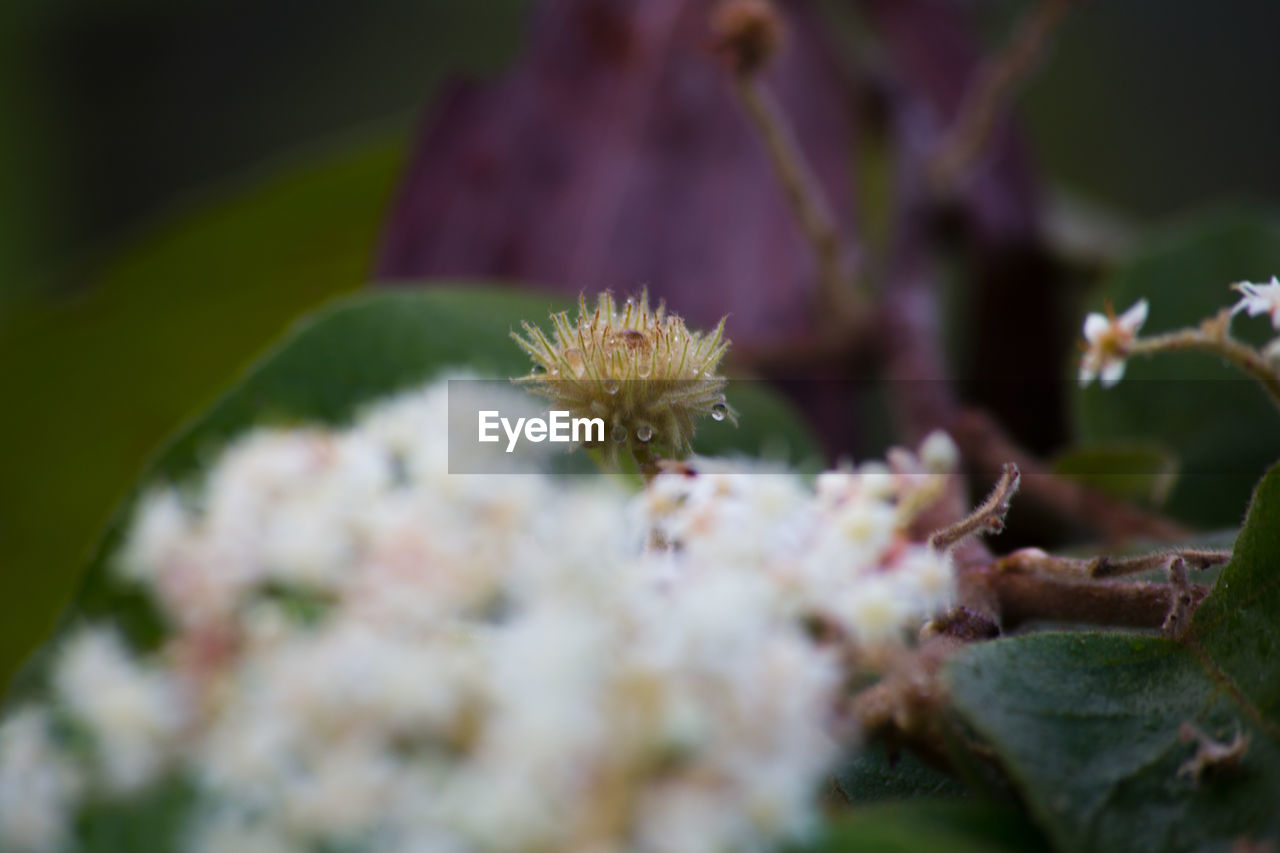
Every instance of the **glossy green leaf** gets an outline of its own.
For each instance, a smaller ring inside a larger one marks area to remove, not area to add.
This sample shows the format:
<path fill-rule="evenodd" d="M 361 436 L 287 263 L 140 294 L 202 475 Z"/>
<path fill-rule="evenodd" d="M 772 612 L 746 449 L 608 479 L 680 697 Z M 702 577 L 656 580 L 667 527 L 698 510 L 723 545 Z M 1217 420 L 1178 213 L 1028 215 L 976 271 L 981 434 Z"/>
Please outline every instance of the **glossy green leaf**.
<path fill-rule="evenodd" d="M 1061 850 L 1198 850 L 1230 847 L 1236 840 L 1275 839 L 1280 833 L 1280 568 L 1280 469 L 1277 465 L 1259 484 L 1232 560 L 1193 619 L 1189 639 L 1181 643 L 1150 635 L 1115 633 L 1043 633 L 973 645 L 950 664 L 947 672 L 956 711 L 993 749 L 1043 828 Z M 1222 743 L 1242 734 L 1250 740 L 1238 766 L 1210 769 L 1198 780 L 1181 770 L 1198 750 L 1178 734 L 1187 721 Z"/>
<path fill-rule="evenodd" d="M 296 316 L 336 294 L 357 289 L 367 278 L 370 253 L 401 158 L 397 140 L 378 138 L 358 142 L 192 203 L 183 212 L 140 234 L 102 263 L 85 290 L 74 297 L 12 309 L 0 324 L 0 383 L 9 416 L 0 419 L 0 444 L 9 449 L 0 463 L 0 539 L 6 567 L 0 575 L 0 599 L 23 604 L 8 608 L 0 625 L 0 688 L 33 644 L 52 627 L 110 510 L 161 440 L 206 403 Z"/>
<path fill-rule="evenodd" d="M 1130 360 L 1124 380 L 1114 388 L 1091 387 L 1072 391 L 1079 442 L 1088 445 L 1122 442 L 1159 442 L 1177 453 L 1181 473 L 1166 508 L 1172 515 L 1202 526 L 1235 525 L 1243 515 L 1250 489 L 1263 469 L 1280 456 L 1280 413 L 1253 381 L 1205 353 L 1183 352 Z M 1185 226 L 1150 243 L 1108 280 L 1087 309 L 1099 312 L 1108 298 L 1120 312 L 1141 298 L 1149 299 L 1150 313 L 1143 335 L 1195 325 L 1237 301 L 1228 285 L 1239 280 L 1266 280 L 1280 272 L 1280 222 L 1257 215 L 1238 214 L 1214 217 Z M 1232 326 L 1238 337 L 1256 344 L 1267 340 L 1271 329 L 1264 319 L 1238 316 Z"/>

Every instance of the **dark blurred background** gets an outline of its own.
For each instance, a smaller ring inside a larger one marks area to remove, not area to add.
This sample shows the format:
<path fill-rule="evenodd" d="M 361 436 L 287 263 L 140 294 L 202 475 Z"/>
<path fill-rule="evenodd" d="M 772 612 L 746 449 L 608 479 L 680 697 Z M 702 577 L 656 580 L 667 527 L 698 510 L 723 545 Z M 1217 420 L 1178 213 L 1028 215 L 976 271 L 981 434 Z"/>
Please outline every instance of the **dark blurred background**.
<path fill-rule="evenodd" d="M 95 533 L 148 454 L 301 312 L 364 283 L 416 126 L 442 81 L 452 73 L 493 74 L 517 54 L 526 8 L 520 0 L 374 0 L 359 4 L 319 0 L 9 0 L 0 14 L 0 177 L 0 401 L 0 685 L 29 648 L 50 629 Z M 1071 226 L 1083 224 L 1116 241 L 1213 206 L 1245 199 L 1271 205 L 1280 195 L 1280 76 L 1280 4 L 1268 0 L 1093 0 L 1075 9 L 1021 103 L 1020 115 L 1036 164 Z M 1011 0 L 965 2 L 976 39 L 998 45 L 1028 4 Z M 858 33 L 840 33 L 840 2 L 822 0 L 842 46 L 865 43 Z"/>

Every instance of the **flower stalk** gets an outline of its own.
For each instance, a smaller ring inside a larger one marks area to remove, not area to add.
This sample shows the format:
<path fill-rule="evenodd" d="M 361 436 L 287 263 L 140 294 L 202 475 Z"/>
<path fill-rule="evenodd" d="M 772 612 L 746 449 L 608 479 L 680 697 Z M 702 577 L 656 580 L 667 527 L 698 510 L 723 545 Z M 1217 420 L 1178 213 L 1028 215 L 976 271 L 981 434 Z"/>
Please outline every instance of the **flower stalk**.
<path fill-rule="evenodd" d="M 812 251 L 818 270 L 819 322 L 833 335 L 857 326 L 867 312 L 854 275 L 844 258 L 843 243 L 832 209 L 802 149 L 787 114 L 759 77 L 777 52 L 782 39 L 782 22 L 769 0 L 727 0 L 718 6 L 711 22 L 717 46 L 731 72 L 735 92 L 767 152 L 795 219 Z"/>
<path fill-rule="evenodd" d="M 1128 352 L 1132 355 L 1148 355 L 1164 352 L 1187 351 L 1201 351 L 1217 355 L 1259 382 L 1273 403 L 1280 409 L 1280 369 L 1268 361 L 1261 352 L 1232 336 L 1228 327 L 1231 314 L 1230 309 L 1225 309 L 1216 316 L 1205 321 L 1200 327 L 1183 329 L 1135 340 Z"/>

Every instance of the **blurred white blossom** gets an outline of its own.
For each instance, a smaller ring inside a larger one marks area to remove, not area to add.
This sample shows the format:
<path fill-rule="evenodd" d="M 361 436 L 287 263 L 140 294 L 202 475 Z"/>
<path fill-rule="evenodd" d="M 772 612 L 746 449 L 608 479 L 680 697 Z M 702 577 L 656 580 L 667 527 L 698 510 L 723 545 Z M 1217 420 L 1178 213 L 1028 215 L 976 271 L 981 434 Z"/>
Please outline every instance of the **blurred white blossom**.
<path fill-rule="evenodd" d="M 90 784 L 109 797 L 127 795 L 170 772 L 195 789 L 197 806 L 185 839 L 193 850 L 303 850 L 325 845 L 372 850 L 624 849 L 650 851 L 757 850 L 803 834 L 816 819 L 818 794 L 838 748 L 826 732 L 843 682 L 835 648 L 811 631 L 815 616 L 841 633 L 844 653 L 903 643 L 954 594 L 949 559 L 906 535 L 917 511 L 937 497 L 957 455 L 949 438 L 931 435 L 919 451 L 820 475 L 815 489 L 785 470 L 700 459 L 666 470 L 636 497 L 610 481 L 557 481 L 543 475 L 448 475 L 446 385 L 438 383 L 379 404 L 346 430 L 257 430 L 231 445 L 195 491 L 158 490 L 141 503 L 119 569 L 151 592 L 171 633 L 159 651 L 138 655 L 110 630 L 88 628 L 65 644 L 53 676 L 57 706 L 90 736 L 92 758 L 76 765 L 48 737 L 43 711 L 23 711 L 0 727 L 0 845 L 53 851 L 66 841 L 77 791 Z"/>
<path fill-rule="evenodd" d="M 0 849 L 18 851 L 44 851 L 61 849 L 69 837 L 75 799 L 80 793 L 81 783 L 67 756 L 62 753 L 51 737 L 49 716 L 46 711 L 32 707 L 25 707 L 14 712 L 0 724 Z"/>
<path fill-rule="evenodd" d="M 142 666 L 127 650 L 117 635 L 108 629 L 90 628 L 72 637 L 55 667 L 55 685 L 58 697 L 76 721 L 88 730 L 98 751 L 101 769 L 111 789 L 130 792 L 149 783 L 162 771 L 186 717 L 179 688 L 172 674 Z"/>

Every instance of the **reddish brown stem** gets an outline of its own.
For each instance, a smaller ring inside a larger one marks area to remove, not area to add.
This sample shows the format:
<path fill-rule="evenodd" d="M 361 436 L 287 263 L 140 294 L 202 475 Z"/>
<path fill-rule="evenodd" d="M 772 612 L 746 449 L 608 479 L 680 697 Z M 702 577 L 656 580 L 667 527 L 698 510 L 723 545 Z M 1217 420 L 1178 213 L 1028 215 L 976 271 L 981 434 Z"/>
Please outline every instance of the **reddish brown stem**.
<path fill-rule="evenodd" d="M 978 468 L 993 469 L 1011 460 L 1023 471 L 1022 491 L 1025 497 L 1067 518 L 1076 520 L 1115 541 L 1138 537 L 1166 541 L 1186 539 L 1190 532 L 1174 522 L 1083 485 L 1057 476 L 1035 457 L 1017 445 L 994 420 L 980 412 L 968 411 L 959 416 L 953 428 L 953 436 L 967 459 Z"/>
<path fill-rule="evenodd" d="M 1166 583 L 1075 580 L 1029 568 L 1020 554 L 994 560 L 971 562 L 958 566 L 962 585 L 984 597 L 1005 632 L 1032 621 L 1051 621 L 1119 627 L 1160 629 L 1174 606 L 1178 590 Z M 1210 586 L 1189 583 L 1184 591 L 1191 597 L 1188 609 L 1193 610 L 1207 594 Z"/>

